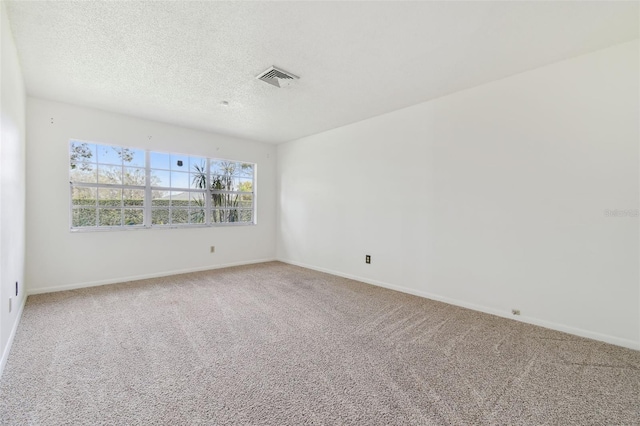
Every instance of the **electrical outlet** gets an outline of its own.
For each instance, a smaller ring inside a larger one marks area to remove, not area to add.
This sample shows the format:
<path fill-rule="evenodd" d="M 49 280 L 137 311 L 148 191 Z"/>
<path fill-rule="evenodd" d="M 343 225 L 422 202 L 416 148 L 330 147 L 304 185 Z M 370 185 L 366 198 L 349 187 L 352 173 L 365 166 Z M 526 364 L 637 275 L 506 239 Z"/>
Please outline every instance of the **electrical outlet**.
<path fill-rule="evenodd" d="M 366 255 L 365 258 L 365 260 L 366 264 L 370 264 L 371 262 L 371 257 L 370 255 Z"/>
<path fill-rule="evenodd" d="M 210 246 L 210 253 L 215 253 L 215 246 Z"/>
<path fill-rule="evenodd" d="M 515 315 L 520 315 L 521 313 L 519 309 L 512 309 L 512 314 Z"/>

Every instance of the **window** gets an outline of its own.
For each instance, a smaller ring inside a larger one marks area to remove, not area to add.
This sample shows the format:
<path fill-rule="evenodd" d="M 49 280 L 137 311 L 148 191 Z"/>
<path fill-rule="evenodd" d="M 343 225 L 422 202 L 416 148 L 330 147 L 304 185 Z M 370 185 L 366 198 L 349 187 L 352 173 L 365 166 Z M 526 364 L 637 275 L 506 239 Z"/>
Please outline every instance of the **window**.
<path fill-rule="evenodd" d="M 151 151 L 71 140 L 70 149 L 71 228 L 75 230 L 85 229 L 109 229 L 246 224 L 255 224 L 255 164 L 202 157 Z"/>
<path fill-rule="evenodd" d="M 212 222 L 217 223 L 242 222 L 253 223 L 253 208 L 254 204 L 253 199 L 253 187 L 254 165 L 247 163 L 242 163 L 219 160 L 211 160 L 210 187 L 212 196 L 211 213 Z"/>
<path fill-rule="evenodd" d="M 151 211 L 151 225 L 206 224 L 206 187 L 200 187 L 201 175 L 206 174 L 207 158 L 155 152 L 150 152 L 150 159 Z"/>
<path fill-rule="evenodd" d="M 144 222 L 145 187 L 145 152 L 140 150 L 72 141 L 70 147 L 71 211 L 71 228 L 104 227 L 128 227 L 143 226 Z"/>

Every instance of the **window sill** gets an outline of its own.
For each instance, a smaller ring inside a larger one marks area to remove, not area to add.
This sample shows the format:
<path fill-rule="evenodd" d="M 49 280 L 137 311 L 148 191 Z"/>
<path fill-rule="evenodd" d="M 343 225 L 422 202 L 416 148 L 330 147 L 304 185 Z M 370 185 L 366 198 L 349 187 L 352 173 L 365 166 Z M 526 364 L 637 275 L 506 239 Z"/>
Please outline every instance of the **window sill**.
<path fill-rule="evenodd" d="M 115 227 L 94 227 L 74 228 L 70 228 L 70 233 L 102 232 L 136 231 L 145 230 L 188 229 L 201 228 L 217 228 L 232 227 L 255 226 L 258 224 L 254 223 L 241 223 L 234 222 L 230 223 L 220 223 L 208 225 L 205 224 L 201 225 L 194 224 L 186 225 L 156 225 L 147 227 L 143 226 Z"/>

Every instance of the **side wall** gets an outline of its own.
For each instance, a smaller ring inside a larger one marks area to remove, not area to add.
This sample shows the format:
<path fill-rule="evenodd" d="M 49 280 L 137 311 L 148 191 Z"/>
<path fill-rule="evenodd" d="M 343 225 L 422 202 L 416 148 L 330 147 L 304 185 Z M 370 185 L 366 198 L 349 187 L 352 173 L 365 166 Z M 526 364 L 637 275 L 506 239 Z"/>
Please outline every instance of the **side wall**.
<path fill-rule="evenodd" d="M 278 146 L 279 217 L 278 222 L 278 259 L 285 261 L 508 317 L 513 308 L 522 311 L 517 319 L 629 347 L 640 349 L 639 232 L 639 87 L 638 44 L 636 40 L 350 125 Z M 373 256 L 371 265 L 365 264 L 365 254 Z"/>
<path fill-rule="evenodd" d="M 1 83 L 0 116 L 0 355 L 0 375 L 4 368 L 26 296 L 24 288 L 25 242 L 25 88 L 17 54 L 6 13 L 4 1 L 0 5 L 0 17 L 1 45 L 0 58 L 1 66 L 0 77 Z M 16 295 L 16 281 L 19 287 Z"/>
<path fill-rule="evenodd" d="M 276 148 L 272 145 L 248 141 L 50 101 L 27 98 L 27 258 L 26 273 L 29 293 L 38 293 L 225 266 L 271 260 L 275 258 L 275 196 Z M 94 142 L 252 162 L 257 163 L 257 225 L 202 228 L 125 230 L 108 232 L 69 232 L 69 212 L 68 143 L 72 138 Z M 216 252 L 211 255 L 209 247 L 216 246 Z"/>

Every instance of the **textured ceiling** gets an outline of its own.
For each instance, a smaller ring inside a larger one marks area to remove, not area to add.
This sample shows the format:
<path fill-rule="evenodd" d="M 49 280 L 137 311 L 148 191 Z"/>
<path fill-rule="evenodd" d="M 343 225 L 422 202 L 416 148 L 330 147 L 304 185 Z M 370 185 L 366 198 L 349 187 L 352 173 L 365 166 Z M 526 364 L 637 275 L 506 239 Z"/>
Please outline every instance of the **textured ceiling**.
<path fill-rule="evenodd" d="M 120 2 L 9 1 L 7 8 L 29 95 L 36 96 L 257 140 L 277 143 L 324 131 L 611 45 L 638 38 L 638 2 L 266 2 L 128 1 Z M 273 64 L 300 77 L 291 87 L 278 88 L 254 78 Z"/>

